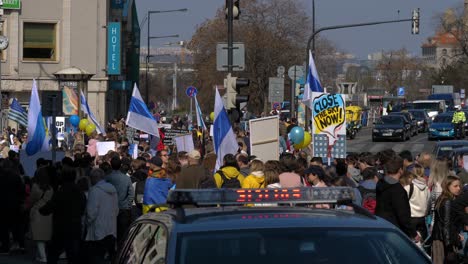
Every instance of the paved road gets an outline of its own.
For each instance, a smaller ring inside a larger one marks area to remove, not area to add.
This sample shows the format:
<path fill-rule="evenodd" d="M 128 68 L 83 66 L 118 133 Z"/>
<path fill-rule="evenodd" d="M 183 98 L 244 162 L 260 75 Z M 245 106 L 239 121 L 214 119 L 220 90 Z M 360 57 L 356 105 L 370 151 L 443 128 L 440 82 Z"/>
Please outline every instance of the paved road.
<path fill-rule="evenodd" d="M 435 141 L 427 141 L 427 133 L 421 133 L 404 142 L 395 141 L 381 142 L 372 142 L 371 136 L 372 128 L 370 127 L 365 127 L 360 130 L 357 135 L 355 139 L 351 140 L 347 140 L 347 152 L 361 152 L 368 151 L 374 153 L 376 153 L 385 149 L 392 148 L 394 151 L 399 152 L 403 150 L 410 150 L 413 154 L 417 154 L 423 152 L 432 152 L 432 150 L 435 145 Z"/>

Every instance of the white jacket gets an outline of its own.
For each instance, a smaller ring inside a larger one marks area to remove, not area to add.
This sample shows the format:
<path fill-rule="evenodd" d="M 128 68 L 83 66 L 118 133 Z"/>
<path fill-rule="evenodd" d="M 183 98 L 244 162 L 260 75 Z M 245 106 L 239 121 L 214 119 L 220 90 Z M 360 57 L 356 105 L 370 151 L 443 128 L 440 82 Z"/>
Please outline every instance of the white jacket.
<path fill-rule="evenodd" d="M 418 179 L 413 179 L 412 183 L 414 187 L 413 192 L 409 200 L 411 211 L 411 217 L 424 217 L 427 215 L 429 203 L 430 196 L 430 192 L 428 187 L 425 182 Z M 404 186 L 409 196 L 411 185 Z"/>

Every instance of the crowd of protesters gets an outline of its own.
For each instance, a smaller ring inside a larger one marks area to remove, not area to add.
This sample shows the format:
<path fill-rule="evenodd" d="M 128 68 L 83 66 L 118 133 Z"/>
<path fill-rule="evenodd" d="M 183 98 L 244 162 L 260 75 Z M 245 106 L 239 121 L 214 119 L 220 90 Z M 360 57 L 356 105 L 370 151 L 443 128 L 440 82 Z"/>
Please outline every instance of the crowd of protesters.
<path fill-rule="evenodd" d="M 25 251 L 27 241 L 33 241 L 32 249 L 38 262 L 55 263 L 61 258 L 66 258 L 69 263 L 98 263 L 112 259 L 128 228 L 137 217 L 149 212 L 159 212 L 167 209 L 166 200 L 170 189 L 245 188 L 276 188 L 346 186 L 354 189 L 354 203 L 365 208 L 372 214 L 382 217 L 399 228 L 411 239 L 426 249 L 435 263 L 457 263 L 463 250 L 465 230 L 468 225 L 468 218 L 465 210 L 468 206 L 468 192 L 464 192 L 464 187 L 468 182 L 468 174 L 463 165 L 463 157 L 459 157 L 454 168 L 451 161 L 434 159 L 430 153 L 422 153 L 415 157 L 408 150 L 397 153 L 390 149 L 376 153 L 367 152 L 350 154 L 344 159 L 334 159 L 332 164 L 324 164 L 322 157 L 312 157 L 308 151 L 294 151 L 286 138 L 288 133 L 296 123 L 280 121 L 280 160 L 262 160 L 250 154 L 248 133 L 239 129 L 235 129 L 239 146 L 238 152 L 224 156 L 221 168 L 215 169 L 216 159 L 209 137 L 194 130 L 195 149 L 189 152 L 179 151 L 160 142 L 153 146 L 148 139 L 127 138 L 125 123 L 120 119 L 109 124 L 106 136 L 94 134 L 89 137 L 80 132 L 71 132 L 63 144 L 67 155 L 61 161 L 54 163 L 48 160 L 37 159 L 35 175 L 26 175 L 15 150 L 10 150 L 0 158 L 0 209 L 2 213 L 0 220 L 0 254 L 10 254 Z M 117 143 L 116 149 L 102 156 L 96 154 L 96 141 L 112 140 Z M 132 158 L 128 152 L 129 142 L 138 140 L 138 158 Z M 174 125 L 184 127 L 184 122 L 175 120 Z"/>

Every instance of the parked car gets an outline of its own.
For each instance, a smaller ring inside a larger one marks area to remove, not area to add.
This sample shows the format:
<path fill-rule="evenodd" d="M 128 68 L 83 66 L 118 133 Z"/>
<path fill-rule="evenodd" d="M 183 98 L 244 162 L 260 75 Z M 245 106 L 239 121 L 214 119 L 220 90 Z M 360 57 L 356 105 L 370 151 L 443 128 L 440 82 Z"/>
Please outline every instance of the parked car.
<path fill-rule="evenodd" d="M 418 126 L 416 118 L 415 120 L 411 113 L 407 112 L 391 112 L 390 115 L 397 115 L 404 116 L 410 124 L 411 126 L 411 136 L 414 136 L 418 134 Z"/>
<path fill-rule="evenodd" d="M 452 152 L 459 148 L 466 147 L 468 147 L 468 140 L 449 140 L 447 141 L 441 141 L 437 142 L 435 146 L 432 153 L 436 158 L 449 157 L 451 156 Z"/>
<path fill-rule="evenodd" d="M 435 117 L 430 127 L 429 128 L 428 136 L 428 140 L 443 139 L 445 139 L 454 138 L 455 134 L 453 125 L 452 123 L 453 113 L 441 113 Z"/>
<path fill-rule="evenodd" d="M 412 132 L 411 129 L 411 125 L 409 121 L 403 116 L 399 115 L 387 115 L 383 116 L 375 122 L 372 135 L 372 141 L 376 141 L 382 139 L 398 139 L 404 141 L 410 138 Z"/>
<path fill-rule="evenodd" d="M 420 132 L 427 132 L 429 128 L 429 127 L 432 123 L 432 119 L 429 116 L 426 110 L 422 109 L 411 109 L 407 111 L 410 113 L 411 113 L 414 118 L 417 122 L 418 128 Z"/>

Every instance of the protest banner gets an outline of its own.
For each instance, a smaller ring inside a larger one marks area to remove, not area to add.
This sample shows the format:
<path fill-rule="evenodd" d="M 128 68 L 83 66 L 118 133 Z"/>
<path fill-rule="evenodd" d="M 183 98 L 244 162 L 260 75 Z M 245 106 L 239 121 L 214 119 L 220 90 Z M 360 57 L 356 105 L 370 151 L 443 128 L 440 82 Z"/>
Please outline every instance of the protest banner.
<path fill-rule="evenodd" d="M 313 145 L 314 156 L 328 158 L 329 163 L 331 158 L 346 158 L 346 137 L 345 102 L 344 95 L 340 94 L 335 94 L 317 93 L 313 93 L 312 109 Z"/>
<path fill-rule="evenodd" d="M 178 153 L 179 152 L 183 151 L 187 152 L 192 152 L 190 151 L 194 150 L 194 145 L 193 138 L 191 134 L 187 134 L 189 135 L 179 136 L 174 138 Z"/>
<path fill-rule="evenodd" d="M 106 141 L 102 142 L 97 142 L 96 145 L 96 149 L 99 156 L 101 156 L 105 155 L 110 151 L 115 151 L 115 147 L 116 147 L 115 141 Z"/>
<path fill-rule="evenodd" d="M 176 144 L 174 140 L 176 137 L 185 135 L 190 134 L 191 136 L 191 134 L 188 130 L 178 129 L 166 129 L 164 133 L 164 137 L 165 136 L 163 141 L 164 145 L 169 146 L 175 145 Z"/>
<path fill-rule="evenodd" d="M 251 155 L 255 156 L 265 162 L 269 160 L 279 160 L 279 116 L 273 116 L 269 117 L 249 120 L 250 134 L 250 147 Z"/>

